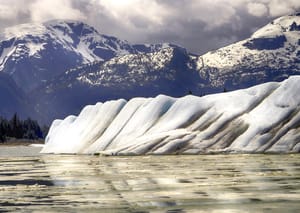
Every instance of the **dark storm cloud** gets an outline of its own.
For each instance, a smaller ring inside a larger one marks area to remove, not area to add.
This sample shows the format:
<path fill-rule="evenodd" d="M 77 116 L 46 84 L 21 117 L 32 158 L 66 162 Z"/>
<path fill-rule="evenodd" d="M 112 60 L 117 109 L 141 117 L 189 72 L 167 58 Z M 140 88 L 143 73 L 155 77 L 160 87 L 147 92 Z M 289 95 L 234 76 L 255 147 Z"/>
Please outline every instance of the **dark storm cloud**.
<path fill-rule="evenodd" d="M 85 21 L 89 24 L 94 26 L 102 33 L 116 36 L 134 43 L 147 43 L 170 42 L 178 44 L 187 48 L 192 52 L 201 53 L 218 48 L 227 44 L 249 37 L 254 30 L 266 24 L 272 19 L 278 16 L 294 13 L 300 9 L 300 0 L 186 0 L 8 0 L 0 0 L 0 28 L 20 23 L 35 21 L 44 21 L 52 19 L 73 19 Z"/>

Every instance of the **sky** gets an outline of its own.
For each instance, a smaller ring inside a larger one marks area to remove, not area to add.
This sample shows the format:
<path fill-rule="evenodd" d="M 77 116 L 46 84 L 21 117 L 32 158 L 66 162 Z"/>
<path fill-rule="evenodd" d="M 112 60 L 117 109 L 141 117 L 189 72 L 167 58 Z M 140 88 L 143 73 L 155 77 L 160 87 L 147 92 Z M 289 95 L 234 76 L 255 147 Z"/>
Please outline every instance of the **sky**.
<path fill-rule="evenodd" d="M 253 32 L 279 16 L 292 14 L 300 11 L 300 0 L 0 0 L 0 29 L 18 24 L 30 22 L 43 22 L 49 20 L 58 19 L 79 20 L 95 27 L 100 33 L 115 36 L 121 39 L 125 39 L 132 43 L 158 43 L 167 42 L 176 44 L 186 48 L 193 53 L 202 54 L 208 51 L 213 50 L 237 41 L 250 37 Z"/>

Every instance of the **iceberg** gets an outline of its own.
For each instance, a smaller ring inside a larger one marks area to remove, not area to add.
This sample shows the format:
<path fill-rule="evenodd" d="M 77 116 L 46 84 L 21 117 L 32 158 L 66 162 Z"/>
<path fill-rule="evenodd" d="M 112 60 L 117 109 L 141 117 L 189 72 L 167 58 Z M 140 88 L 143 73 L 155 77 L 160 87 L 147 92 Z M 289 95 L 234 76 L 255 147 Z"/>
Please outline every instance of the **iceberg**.
<path fill-rule="evenodd" d="M 300 149 L 300 76 L 293 76 L 282 82 L 271 82 L 259 85 L 246 89 L 200 97 L 190 95 L 178 98 L 161 95 L 154 98 L 134 98 L 128 101 L 122 99 L 86 106 L 78 116 L 69 116 L 63 120 L 57 120 L 53 121 L 41 152 L 44 153 L 124 155 L 139 155 L 150 154 L 154 155 L 173 154 L 232 153 L 298 153 Z"/>

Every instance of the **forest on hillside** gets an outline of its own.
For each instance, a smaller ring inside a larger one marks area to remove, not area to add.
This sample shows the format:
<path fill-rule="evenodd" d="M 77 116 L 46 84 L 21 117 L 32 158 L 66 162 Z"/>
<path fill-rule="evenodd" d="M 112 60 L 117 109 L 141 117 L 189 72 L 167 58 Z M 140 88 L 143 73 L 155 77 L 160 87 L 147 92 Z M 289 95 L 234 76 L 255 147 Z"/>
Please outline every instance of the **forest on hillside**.
<path fill-rule="evenodd" d="M 15 113 L 9 120 L 0 116 L 0 142 L 4 142 L 6 141 L 10 138 L 35 140 L 44 138 L 47 133 L 48 129 L 48 127 L 44 126 L 41 128 L 38 123 L 38 122 L 29 118 L 28 118 L 24 120 L 20 119 L 18 115 Z"/>

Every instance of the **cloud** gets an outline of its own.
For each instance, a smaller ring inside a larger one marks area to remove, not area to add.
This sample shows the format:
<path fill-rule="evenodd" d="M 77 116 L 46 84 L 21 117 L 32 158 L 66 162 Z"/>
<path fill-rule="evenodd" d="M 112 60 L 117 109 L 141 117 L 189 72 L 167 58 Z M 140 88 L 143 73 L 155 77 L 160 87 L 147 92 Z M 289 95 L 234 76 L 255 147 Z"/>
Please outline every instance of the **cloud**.
<path fill-rule="evenodd" d="M 4 0 L 0 0 L 0 31 L 4 29 L 3 28 L 21 23 L 32 21 L 30 20 L 27 2 L 26 0 L 8 0 L 10 1 Z"/>
<path fill-rule="evenodd" d="M 188 0 L 190 1 L 183 0 L 179 1 L 173 0 L 174 1 L 163 0 L 159 1 L 139 0 L 100 0 L 93 2 L 98 2 L 98 6 L 106 11 L 107 15 L 120 23 L 128 26 L 137 27 L 142 27 L 139 25 L 135 25 L 142 20 L 147 21 L 145 27 L 154 26 L 164 26 L 169 23 L 170 19 L 174 21 L 181 21 L 185 22 L 192 21 L 199 21 L 204 22 L 212 28 L 219 26 L 230 21 L 235 14 L 235 9 L 224 0 Z"/>
<path fill-rule="evenodd" d="M 5 19 L 3 20 L 7 19 L 7 20 L 11 19 L 15 17 L 15 13 L 16 11 L 8 5 L 3 4 L 5 5 L 0 5 L 0 19 Z"/>
<path fill-rule="evenodd" d="M 270 14 L 272 17 L 281 16 L 283 15 L 295 13 L 296 11 L 300 9 L 300 1 L 298 0 L 270 0 L 268 4 L 269 10 L 270 10 Z"/>
<path fill-rule="evenodd" d="M 32 21 L 40 22 L 42 21 L 46 21 L 50 19 L 84 19 L 85 16 L 78 10 L 80 9 L 73 8 L 70 0 L 36 0 L 29 4 L 29 9 L 31 16 Z"/>
<path fill-rule="evenodd" d="M 212 42 L 207 42 L 199 41 L 203 35 L 210 35 L 212 31 L 217 32 L 214 30 L 226 26 L 233 29 L 237 29 L 241 28 L 239 21 L 240 17 L 236 13 L 236 9 L 222 0 L 193 0 L 158 0 L 154 1 L 144 0 L 129 0 L 120 2 L 116 0 L 95 0 L 89 5 L 85 5 L 85 9 L 88 10 L 90 15 L 87 20 L 90 23 L 96 25 L 100 32 L 112 34 L 118 37 L 127 39 L 132 42 L 145 42 L 149 43 L 166 42 L 172 42 L 188 48 L 194 52 L 200 52 L 215 48 L 206 46 L 207 43 L 214 44 L 223 44 L 225 40 L 230 40 L 235 35 L 230 35 L 229 37 L 216 35 L 216 39 Z M 201 43 L 205 44 L 199 47 Z M 221 40 L 216 42 L 219 38 Z M 191 43 L 193 40 L 194 44 Z"/>
<path fill-rule="evenodd" d="M 81 20 L 97 28 L 101 33 L 116 36 L 121 39 L 125 39 L 133 43 L 147 43 L 170 42 L 181 45 L 196 53 L 203 53 L 210 50 L 218 48 L 231 42 L 243 39 L 249 37 L 254 30 L 266 24 L 272 19 L 278 16 L 294 13 L 300 9 L 300 0 L 294 0 L 194 0 L 8 0 L 0 0 L 0 28 L 20 23 L 35 21 L 41 22 L 53 19 L 72 19 Z"/>
<path fill-rule="evenodd" d="M 253 29 L 256 29 L 266 24 L 274 17 L 292 13 L 296 11 L 300 8 L 298 1 L 288 0 L 283 4 L 275 0 L 235 0 L 233 1 L 223 0 L 127 0 L 92 0 L 89 7 L 94 9 L 88 9 L 90 15 L 87 18 L 87 22 L 96 26 L 101 32 L 115 35 L 117 37 L 126 39 L 132 42 L 146 42 L 150 43 L 163 42 L 172 42 L 187 47 L 191 52 L 201 53 L 221 47 L 222 45 L 249 37 L 253 33 Z M 284 8 L 279 11 L 274 6 L 279 5 Z"/>
<path fill-rule="evenodd" d="M 12 0 L 8 1 L 4 0 L 0 0 L 0 24 L 2 19 L 3 20 L 6 22 L 8 22 L 12 20 L 18 20 L 18 17 L 20 14 L 28 12 L 26 2 L 26 0 Z"/>
<path fill-rule="evenodd" d="M 151 24 L 157 24 L 155 25 L 163 24 L 163 20 L 169 15 L 170 11 L 164 6 L 155 1 L 143 0 L 127 0 L 123 1 L 113 0 L 101 0 L 100 3 L 106 10 L 109 15 L 113 17 L 117 20 L 139 27 L 139 25 L 135 25 L 135 23 L 139 23 L 135 20 L 137 19 L 144 20 Z"/>
<path fill-rule="evenodd" d="M 247 4 L 247 8 L 250 15 L 251 13 L 251 15 L 260 17 L 264 16 L 268 13 L 268 9 L 266 5 L 262 3 L 258 3 L 254 2 L 253 4 L 252 2 Z"/>

